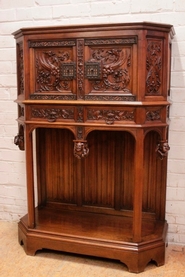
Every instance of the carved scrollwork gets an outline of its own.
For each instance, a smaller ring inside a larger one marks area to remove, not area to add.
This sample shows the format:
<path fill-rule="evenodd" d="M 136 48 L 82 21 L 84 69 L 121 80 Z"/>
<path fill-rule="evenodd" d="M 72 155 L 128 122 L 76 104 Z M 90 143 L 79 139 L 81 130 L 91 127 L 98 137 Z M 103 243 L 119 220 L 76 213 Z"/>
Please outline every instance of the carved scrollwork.
<path fill-rule="evenodd" d="M 46 109 L 32 108 L 32 117 L 35 118 L 42 118 L 46 119 L 50 122 L 55 122 L 58 118 L 67 119 L 74 119 L 74 111 L 69 109 L 56 109 L 52 108 L 50 109 Z"/>
<path fill-rule="evenodd" d="M 146 67 L 147 72 L 146 85 L 146 90 L 147 88 L 146 94 L 153 95 L 159 94 L 160 93 L 159 91 L 161 86 L 162 72 L 161 74 L 162 62 L 162 42 L 160 41 L 150 41 L 149 39 L 148 44 L 147 50 Z"/>
<path fill-rule="evenodd" d="M 115 110 L 117 111 L 111 110 L 89 110 L 88 113 L 88 120 L 105 120 L 106 124 L 110 125 L 114 123 L 114 121 L 122 121 L 120 120 L 129 121 L 134 121 L 134 111 L 120 110 Z"/>
<path fill-rule="evenodd" d="M 14 138 L 14 144 L 18 146 L 20 150 L 23 150 L 21 151 L 25 150 L 24 139 L 24 128 L 21 124 L 19 127 L 19 131 L 18 133 Z"/>
<path fill-rule="evenodd" d="M 84 140 L 74 140 L 74 156 L 79 159 L 87 157 L 89 153 L 89 150 L 88 145 L 86 140 L 82 141 Z"/>
<path fill-rule="evenodd" d="M 156 152 L 158 153 L 161 160 L 163 160 L 163 158 L 167 156 L 168 152 L 170 149 L 169 145 L 167 141 L 160 141 L 157 146 L 156 148 Z"/>

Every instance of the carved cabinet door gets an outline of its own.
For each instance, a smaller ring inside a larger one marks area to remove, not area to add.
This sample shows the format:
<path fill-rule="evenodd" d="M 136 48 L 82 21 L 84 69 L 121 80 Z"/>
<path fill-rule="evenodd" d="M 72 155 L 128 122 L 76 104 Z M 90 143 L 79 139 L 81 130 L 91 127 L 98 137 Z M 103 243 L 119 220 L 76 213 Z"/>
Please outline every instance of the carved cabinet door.
<path fill-rule="evenodd" d="M 136 65 L 137 59 L 135 58 L 137 54 L 137 38 L 133 36 L 133 37 L 110 38 L 94 39 L 85 39 L 85 83 L 85 99 L 92 100 L 127 100 L 134 100 L 135 89 L 133 79 L 137 67 Z"/>
<path fill-rule="evenodd" d="M 30 41 L 29 44 L 31 60 L 30 61 L 30 66 L 31 84 L 30 83 L 31 96 L 30 94 L 31 99 L 40 99 L 71 100 L 76 99 L 76 40 L 61 40 L 59 41 Z"/>

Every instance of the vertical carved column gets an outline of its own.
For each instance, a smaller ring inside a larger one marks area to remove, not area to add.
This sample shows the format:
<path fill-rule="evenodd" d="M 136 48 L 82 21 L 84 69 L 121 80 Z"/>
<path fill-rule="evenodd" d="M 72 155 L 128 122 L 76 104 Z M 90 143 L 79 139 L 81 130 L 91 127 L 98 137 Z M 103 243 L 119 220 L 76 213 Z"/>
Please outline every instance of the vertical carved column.
<path fill-rule="evenodd" d="M 84 40 L 82 39 L 78 39 L 77 42 L 77 99 L 83 99 L 84 93 Z"/>

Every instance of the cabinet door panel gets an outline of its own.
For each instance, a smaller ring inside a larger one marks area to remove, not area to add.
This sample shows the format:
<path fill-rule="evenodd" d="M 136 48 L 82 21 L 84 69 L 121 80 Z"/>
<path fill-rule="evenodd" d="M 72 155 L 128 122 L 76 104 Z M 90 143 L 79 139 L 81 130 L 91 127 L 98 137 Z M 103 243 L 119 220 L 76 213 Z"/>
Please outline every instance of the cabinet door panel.
<path fill-rule="evenodd" d="M 124 39 L 123 38 L 107 39 L 97 39 L 85 40 L 85 85 L 86 89 L 85 94 L 85 98 L 89 100 L 134 100 L 134 91 L 135 89 L 133 79 L 135 72 L 134 70 L 137 68 L 136 64 L 136 59 L 133 58 L 137 51 L 136 44 L 136 37 Z"/>
<path fill-rule="evenodd" d="M 43 43 L 34 44 L 30 44 L 31 48 L 30 47 L 31 57 L 30 63 L 31 85 L 30 83 L 31 97 L 33 99 L 76 99 L 76 54 L 75 40 L 71 43 L 67 44 L 74 44 L 70 46 L 66 46 L 67 42 L 63 41 L 63 47 L 55 47 L 54 41 L 49 48 L 47 43 L 44 45 Z M 43 47 L 38 47 L 41 45 Z"/>

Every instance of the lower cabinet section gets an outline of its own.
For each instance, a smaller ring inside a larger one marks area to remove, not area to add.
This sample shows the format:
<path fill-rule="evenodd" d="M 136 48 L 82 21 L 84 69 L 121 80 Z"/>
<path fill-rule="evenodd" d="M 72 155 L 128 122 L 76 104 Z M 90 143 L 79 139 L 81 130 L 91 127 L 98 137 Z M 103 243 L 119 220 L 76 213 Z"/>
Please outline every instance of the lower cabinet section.
<path fill-rule="evenodd" d="M 136 273 L 142 272 L 150 261 L 155 261 L 158 267 L 165 263 L 165 238 L 167 230 L 167 223 L 159 221 L 145 219 L 142 223 L 142 240 L 139 244 L 132 241 L 132 217 L 105 215 L 94 213 L 68 210 L 66 209 L 58 209 L 51 207 L 45 207 L 43 208 L 36 208 L 35 212 L 36 220 L 36 227 L 33 229 L 28 228 L 28 215 L 24 216 L 20 221 L 18 226 L 19 232 L 19 240 L 20 244 L 23 244 L 25 251 L 28 255 L 35 255 L 37 250 L 45 249 L 49 249 L 101 257 L 119 260 L 127 266 L 129 271 Z"/>

